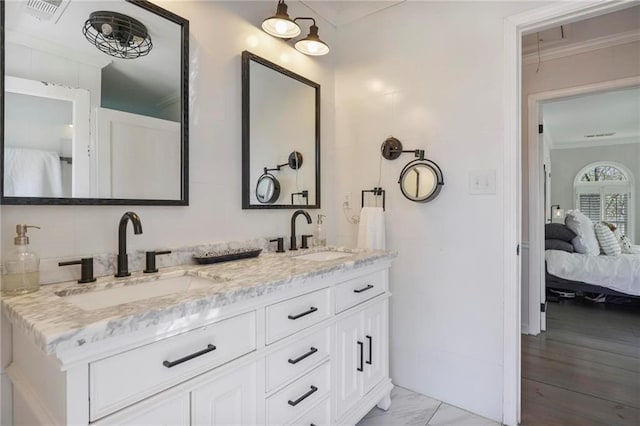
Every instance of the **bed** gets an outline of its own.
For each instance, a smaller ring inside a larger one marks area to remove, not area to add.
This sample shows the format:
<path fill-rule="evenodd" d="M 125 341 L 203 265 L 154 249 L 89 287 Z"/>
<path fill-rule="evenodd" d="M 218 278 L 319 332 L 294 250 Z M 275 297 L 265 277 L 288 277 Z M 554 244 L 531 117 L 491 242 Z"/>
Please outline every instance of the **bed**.
<path fill-rule="evenodd" d="M 607 256 L 603 255 L 597 256 L 566 252 L 557 250 L 545 250 L 546 270 L 546 287 L 555 289 L 596 293 L 609 295 L 640 298 L 640 254 L 623 254 L 618 256 Z M 633 246 L 638 249 L 640 253 L 640 246 Z"/>

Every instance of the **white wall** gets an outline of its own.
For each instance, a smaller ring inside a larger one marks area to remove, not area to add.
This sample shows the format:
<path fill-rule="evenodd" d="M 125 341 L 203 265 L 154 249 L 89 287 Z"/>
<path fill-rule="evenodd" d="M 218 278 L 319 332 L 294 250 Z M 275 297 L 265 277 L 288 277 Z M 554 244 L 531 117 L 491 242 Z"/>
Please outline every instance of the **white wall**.
<path fill-rule="evenodd" d="M 522 71 L 522 227 L 522 242 L 529 244 L 529 191 L 528 166 L 529 162 L 528 153 L 528 97 L 533 94 L 636 76 L 640 75 L 640 42 L 635 42 L 610 47 L 557 59 L 541 62 L 540 70 L 536 73 L 537 64 L 523 64 Z M 522 268 L 522 322 L 528 322 L 529 308 L 529 295 L 528 276 L 524 274 L 526 268 Z M 528 252 L 523 252 L 522 260 L 523 264 L 528 262 Z"/>
<path fill-rule="evenodd" d="M 640 176 L 640 143 L 634 144 L 625 144 L 567 149 L 559 149 L 551 150 L 551 172 L 553 180 L 551 186 L 551 205 L 558 204 L 565 210 L 575 208 L 575 201 L 574 180 L 577 173 L 584 167 L 595 162 L 604 161 L 609 161 L 625 165 L 633 174 L 635 183 Z M 640 229 L 640 211 L 636 206 L 634 210 L 635 222 L 635 235 L 628 235 L 635 241 L 640 241 L 639 235 Z M 634 193 L 631 202 L 640 199 L 640 185 L 636 184 Z"/>
<path fill-rule="evenodd" d="M 322 212 L 328 216 L 329 240 L 333 241 L 336 214 L 332 188 L 334 183 L 334 91 L 333 55 L 317 58 L 308 57 L 297 52 L 291 44 L 271 37 L 260 29 L 261 21 L 275 11 L 275 2 L 227 2 L 163 1 L 158 4 L 190 20 L 190 203 L 189 207 L 117 206 L 2 206 L 2 248 L 11 249 L 16 222 L 43 226 L 30 234 L 32 248 L 43 257 L 77 256 L 95 253 L 113 252 L 117 251 L 117 226 L 120 216 L 127 210 L 136 211 L 142 219 L 144 234 L 133 237 L 130 229 L 128 245 L 131 250 L 229 240 L 288 234 L 291 211 L 241 211 L 241 51 L 248 50 L 321 84 L 322 88 Z M 312 12 L 300 3 L 292 2 L 288 11 L 295 16 L 313 16 Z M 322 36 L 334 47 L 332 26 L 319 19 Z M 312 225 L 300 224 L 300 233 L 312 233 Z"/>
<path fill-rule="evenodd" d="M 395 383 L 497 420 L 502 420 L 503 372 L 503 172 L 502 155 L 504 112 L 503 47 L 503 18 L 537 6 L 541 3 L 493 2 L 405 2 L 338 30 L 339 55 L 336 70 L 336 129 L 340 202 L 347 191 L 353 194 L 354 204 L 359 204 L 360 191 L 377 186 L 381 144 L 390 134 L 401 140 L 407 149 L 426 148 L 426 155 L 443 168 L 445 186 L 439 196 L 431 202 L 424 204 L 410 202 L 401 195 L 397 182 L 401 168 L 413 158 L 407 154 L 394 161 L 382 160 L 382 185 L 387 191 L 387 248 L 400 251 L 391 273 L 391 375 Z M 469 195 L 469 171 L 496 170 L 497 186 L 495 195 Z M 339 233 L 341 243 L 352 244 L 355 238 L 355 227 L 341 217 Z"/>

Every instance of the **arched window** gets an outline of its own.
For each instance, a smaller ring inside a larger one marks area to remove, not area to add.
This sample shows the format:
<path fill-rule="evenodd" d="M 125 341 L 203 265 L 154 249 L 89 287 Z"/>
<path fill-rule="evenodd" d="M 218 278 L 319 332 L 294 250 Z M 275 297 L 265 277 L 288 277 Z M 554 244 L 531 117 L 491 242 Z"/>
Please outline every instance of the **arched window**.
<path fill-rule="evenodd" d="M 634 183 L 632 174 L 625 166 L 611 162 L 600 162 L 587 165 L 577 174 L 574 180 L 575 200 L 575 207 L 595 222 L 606 221 L 615 225 L 627 236 L 633 237 L 633 215 L 632 196 Z"/>

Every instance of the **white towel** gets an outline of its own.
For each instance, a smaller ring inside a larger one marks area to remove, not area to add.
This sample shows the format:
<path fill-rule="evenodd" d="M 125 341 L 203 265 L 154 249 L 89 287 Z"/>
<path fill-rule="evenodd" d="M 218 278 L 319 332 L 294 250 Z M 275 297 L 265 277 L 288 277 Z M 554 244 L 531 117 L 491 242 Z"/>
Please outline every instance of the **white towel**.
<path fill-rule="evenodd" d="M 361 210 L 358 232 L 358 236 L 357 247 L 360 248 L 384 250 L 386 245 L 385 234 L 385 229 L 384 212 L 382 207 L 365 207 Z"/>
<path fill-rule="evenodd" d="M 60 159 L 58 153 L 32 149 L 6 147 L 4 162 L 4 196 L 34 197 L 63 197 Z"/>

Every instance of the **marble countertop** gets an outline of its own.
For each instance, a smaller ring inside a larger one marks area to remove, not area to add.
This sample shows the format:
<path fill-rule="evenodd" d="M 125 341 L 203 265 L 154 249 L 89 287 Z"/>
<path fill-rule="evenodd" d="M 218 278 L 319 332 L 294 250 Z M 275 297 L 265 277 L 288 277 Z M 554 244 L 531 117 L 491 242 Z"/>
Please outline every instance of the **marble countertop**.
<path fill-rule="evenodd" d="M 255 258 L 208 265 L 189 265 L 164 268 L 155 274 L 134 273 L 128 278 L 103 277 L 90 284 L 80 284 L 72 282 L 42 286 L 37 292 L 19 296 L 3 296 L 1 300 L 4 313 L 14 326 L 21 329 L 45 352 L 51 354 L 80 347 L 84 345 L 207 312 L 223 306 L 302 285 L 311 280 L 365 267 L 379 261 L 394 259 L 398 254 L 394 252 L 330 247 L 321 250 L 343 251 L 350 252 L 351 256 L 325 261 L 293 259 L 293 255 L 300 255 L 321 249 L 301 250 L 294 253 L 264 253 Z M 128 303 L 92 310 L 84 310 L 65 300 L 63 296 L 129 285 L 183 275 L 198 276 L 212 281 L 211 285 L 204 288 L 197 288 Z"/>

